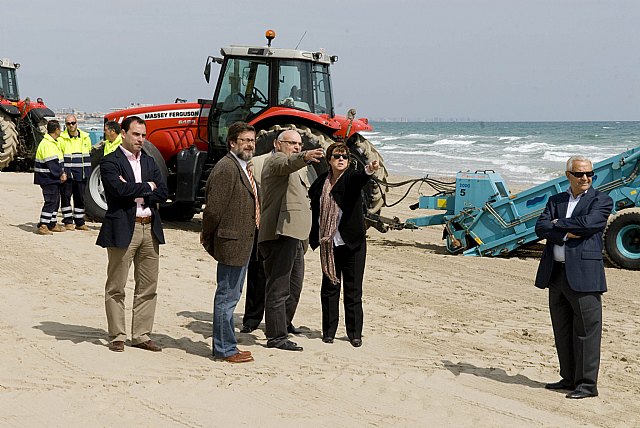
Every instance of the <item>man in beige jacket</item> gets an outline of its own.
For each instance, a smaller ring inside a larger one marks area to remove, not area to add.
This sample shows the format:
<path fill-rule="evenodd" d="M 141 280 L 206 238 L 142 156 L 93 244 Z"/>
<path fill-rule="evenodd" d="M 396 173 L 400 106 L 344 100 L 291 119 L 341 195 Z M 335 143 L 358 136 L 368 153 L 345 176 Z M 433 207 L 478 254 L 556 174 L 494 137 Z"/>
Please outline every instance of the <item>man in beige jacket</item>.
<path fill-rule="evenodd" d="M 311 226 L 311 213 L 308 192 L 309 184 L 297 172 L 311 163 L 318 163 L 324 156 L 322 148 L 302 152 L 302 139 L 296 130 L 288 130 L 281 133 L 274 144 L 276 151 L 273 155 L 265 159 L 261 177 L 262 197 L 261 204 L 262 214 L 258 240 L 260 253 L 264 260 L 264 267 L 266 278 L 265 316 L 267 347 L 293 351 L 302 351 L 302 347 L 287 339 L 287 316 L 286 303 L 292 291 L 299 294 L 300 290 L 291 290 L 292 275 L 299 276 L 299 281 L 293 282 L 301 284 L 304 273 L 303 257 L 304 253 L 304 241 L 308 238 Z"/>

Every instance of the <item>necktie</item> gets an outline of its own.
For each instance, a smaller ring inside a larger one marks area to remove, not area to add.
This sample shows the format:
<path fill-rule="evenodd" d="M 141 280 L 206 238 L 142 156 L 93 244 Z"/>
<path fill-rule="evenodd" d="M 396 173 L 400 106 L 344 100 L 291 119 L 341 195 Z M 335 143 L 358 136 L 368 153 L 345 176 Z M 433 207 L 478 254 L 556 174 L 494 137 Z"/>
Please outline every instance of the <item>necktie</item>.
<path fill-rule="evenodd" d="M 254 195 L 255 205 L 255 211 L 256 217 L 255 221 L 257 230 L 259 229 L 260 219 L 260 205 L 258 196 L 257 192 L 257 188 L 252 171 L 253 167 L 253 163 L 251 161 L 247 163 L 247 171 L 250 183 L 251 183 L 252 189 Z"/>

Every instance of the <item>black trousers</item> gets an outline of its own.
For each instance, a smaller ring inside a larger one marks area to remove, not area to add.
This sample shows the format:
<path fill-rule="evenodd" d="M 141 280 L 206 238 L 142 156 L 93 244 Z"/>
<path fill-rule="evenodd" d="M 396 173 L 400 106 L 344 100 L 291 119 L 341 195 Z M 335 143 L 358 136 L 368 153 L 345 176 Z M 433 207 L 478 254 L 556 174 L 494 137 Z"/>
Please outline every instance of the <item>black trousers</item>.
<path fill-rule="evenodd" d="M 44 224 L 51 230 L 57 223 L 57 215 L 60 204 L 60 184 L 51 184 L 49 185 L 41 185 L 44 202 L 41 212 L 40 219 L 38 223 L 38 227 Z"/>
<path fill-rule="evenodd" d="M 304 275 L 304 251 L 303 242 L 294 238 L 281 236 L 274 240 L 266 241 L 259 244 L 259 251 L 264 260 L 263 264 L 266 278 L 265 297 L 265 332 L 267 339 L 267 344 L 276 346 L 287 340 L 287 326 L 295 313 L 301 292 Z"/>
<path fill-rule="evenodd" d="M 247 326 L 253 330 L 257 329 L 262 321 L 265 310 L 266 278 L 264 267 L 264 260 L 257 248 L 257 232 L 256 234 L 256 240 L 248 267 L 247 280 L 247 285 L 244 314 L 243 319 L 243 326 Z M 298 303 L 302 284 L 302 279 L 300 278 L 296 268 L 291 272 L 296 272 L 293 276 L 293 282 L 292 286 L 294 290 L 300 290 L 296 293 L 290 293 L 289 297 L 285 305 L 287 314 L 287 323 L 291 326 Z M 304 275 L 304 265 L 302 264 L 302 270 L 301 274 Z M 302 254 L 302 263 L 304 263 L 304 254 Z"/>
<path fill-rule="evenodd" d="M 549 285 L 549 305 L 555 341 L 560 367 L 560 374 L 562 378 L 571 382 L 578 389 L 588 392 L 597 392 L 596 387 L 600 361 L 601 336 L 602 332 L 602 316 L 601 293 L 597 292 L 576 292 L 570 288 L 566 276 L 564 264 L 555 262 Z"/>
<path fill-rule="evenodd" d="M 337 277 L 342 279 L 342 286 L 344 290 L 344 307 L 346 331 L 349 339 L 360 339 L 362 335 L 363 323 L 362 288 L 366 257 L 366 242 L 363 242 L 360 246 L 353 250 L 344 245 L 334 247 L 334 255 Z M 323 338 L 334 338 L 338 327 L 339 317 L 340 284 L 332 284 L 327 277 L 323 275 L 321 289 L 322 323 Z"/>
<path fill-rule="evenodd" d="M 264 261 L 257 247 L 257 238 L 258 234 L 256 231 L 254 244 L 251 257 L 249 262 L 247 274 L 247 284 L 245 306 L 243 320 L 243 326 L 247 326 L 253 329 L 257 329 L 262 321 L 264 315 L 265 303 L 265 298 L 266 278 L 263 265 Z"/>
<path fill-rule="evenodd" d="M 78 181 L 70 179 L 61 185 L 61 209 L 63 216 L 63 224 L 70 224 L 74 223 L 78 226 L 85 224 L 84 215 L 85 215 L 84 202 L 84 196 L 86 184 L 86 181 Z M 73 197 L 73 212 L 71 206 L 71 201 Z"/>

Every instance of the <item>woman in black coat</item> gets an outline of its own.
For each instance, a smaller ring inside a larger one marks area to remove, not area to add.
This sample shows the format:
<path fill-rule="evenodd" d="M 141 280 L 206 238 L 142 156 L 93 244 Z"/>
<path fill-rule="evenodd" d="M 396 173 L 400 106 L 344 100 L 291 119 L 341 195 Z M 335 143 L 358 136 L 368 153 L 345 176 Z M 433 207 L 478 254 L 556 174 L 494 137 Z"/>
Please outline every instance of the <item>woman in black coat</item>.
<path fill-rule="evenodd" d="M 362 189 L 379 166 L 378 161 L 374 161 L 365 167 L 364 171 L 358 171 L 349 167 L 349 150 L 344 143 L 334 143 L 327 149 L 326 158 L 329 165 L 329 171 L 319 176 L 311 186 L 309 192 L 312 210 L 312 226 L 309 239 L 310 246 L 314 249 L 320 247 L 323 276 L 321 290 L 323 343 L 333 343 L 339 319 L 340 278 L 344 288 L 344 301 L 345 321 L 348 338 L 354 347 L 362 346 L 363 311 L 362 306 L 362 285 L 366 256 L 366 247 Z"/>

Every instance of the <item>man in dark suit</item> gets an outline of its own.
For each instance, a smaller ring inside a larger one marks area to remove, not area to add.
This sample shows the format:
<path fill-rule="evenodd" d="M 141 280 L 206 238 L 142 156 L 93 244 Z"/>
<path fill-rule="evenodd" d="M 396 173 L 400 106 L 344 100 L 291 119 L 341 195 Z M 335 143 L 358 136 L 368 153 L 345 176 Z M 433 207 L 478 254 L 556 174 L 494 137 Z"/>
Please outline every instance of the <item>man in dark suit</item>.
<path fill-rule="evenodd" d="M 593 173 L 592 163 L 587 157 L 575 156 L 567 160 L 566 173 L 570 186 L 567 191 L 550 197 L 545 209 L 536 224 L 536 234 L 547 241 L 534 284 L 539 288 L 549 288 L 549 306 L 562 380 L 545 385 L 547 389 L 568 390 L 567 398 L 577 399 L 598 396 L 597 379 L 599 369 L 602 326 L 601 294 L 607 290 L 602 255 L 602 234 L 613 206 L 613 201 L 608 195 L 591 188 Z"/>
<path fill-rule="evenodd" d="M 260 209 L 257 187 L 251 171 L 248 167 L 255 150 L 255 128 L 243 122 L 236 122 L 228 128 L 227 143 L 229 153 L 216 164 L 207 180 L 205 208 L 203 214 L 201 242 L 209 254 L 217 260 L 217 287 L 214 299 L 213 316 L 213 357 L 232 363 L 241 363 L 253 361 L 250 351 L 240 351 L 237 347 L 233 317 L 234 310 L 240 298 L 254 242 L 254 237 L 260 223 Z"/>
<path fill-rule="evenodd" d="M 126 339 L 125 310 L 125 288 L 131 262 L 135 264 L 135 285 L 133 305 L 131 346 L 156 352 L 162 349 L 149 338 L 153 326 L 157 297 L 157 285 L 159 261 L 159 244 L 165 243 L 158 205 L 167 199 L 168 191 L 165 181 L 153 158 L 142 152 L 146 134 L 145 121 L 136 116 L 130 116 L 123 121 L 121 127 L 122 143 L 118 149 L 103 158 L 100 163 L 101 176 L 105 191 L 108 207 L 96 244 L 107 249 L 108 255 L 107 279 L 105 287 L 105 305 L 107 317 L 110 351 L 123 352 Z"/>
<path fill-rule="evenodd" d="M 308 238 L 311 225 L 311 212 L 308 191 L 309 185 L 298 172 L 309 164 L 319 162 L 324 156 L 322 148 L 302 151 L 302 138 L 296 130 L 286 130 L 278 136 L 275 145 L 277 151 L 265 159 L 261 176 L 262 192 L 262 218 L 258 241 L 258 248 L 264 260 L 263 265 L 266 277 L 265 310 L 265 331 L 267 338 L 267 347 L 300 352 L 304 349 L 288 339 L 288 324 L 292 320 L 295 307 L 287 307 L 291 293 L 299 296 L 304 274 L 304 243 Z"/>

